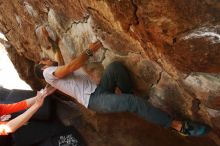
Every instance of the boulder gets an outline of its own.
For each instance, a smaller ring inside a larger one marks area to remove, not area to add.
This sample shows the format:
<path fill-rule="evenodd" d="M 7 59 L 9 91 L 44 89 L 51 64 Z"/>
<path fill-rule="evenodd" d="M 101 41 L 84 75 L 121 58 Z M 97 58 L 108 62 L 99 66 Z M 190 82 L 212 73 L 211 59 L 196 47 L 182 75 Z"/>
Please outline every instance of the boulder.
<path fill-rule="evenodd" d="M 88 116 L 91 111 L 81 110 L 82 115 L 81 122 L 68 122 L 76 126 L 85 138 L 87 136 L 90 145 L 127 145 L 125 146 L 150 145 L 220 145 L 220 127 L 219 123 L 220 115 L 219 103 L 220 95 L 220 78 L 219 74 L 220 70 L 220 52 L 219 48 L 220 42 L 220 2 L 216 0 L 119 0 L 107 0 L 103 1 L 99 0 L 46 0 L 42 1 L 32 0 L 22 0 L 18 1 L 10 0 L 0 0 L 0 32 L 6 36 L 8 42 L 2 41 L 5 44 L 11 60 L 18 72 L 20 77 L 24 80 L 34 89 L 40 89 L 46 84 L 33 76 L 33 66 L 43 58 L 46 57 L 56 60 L 57 47 L 65 64 L 73 58 L 77 56 L 88 47 L 89 43 L 98 40 L 102 41 L 103 47 L 95 56 L 88 61 L 93 62 L 101 62 L 105 67 L 114 60 L 119 60 L 126 65 L 131 73 L 136 89 L 136 94 L 149 101 L 156 106 L 167 112 L 173 117 L 180 119 L 190 119 L 208 124 L 214 129 L 210 134 L 203 138 L 188 138 L 179 136 L 169 131 L 143 121 L 139 118 L 131 114 L 124 113 L 116 114 L 93 114 L 91 119 Z M 90 122 L 92 118 L 95 122 Z"/>

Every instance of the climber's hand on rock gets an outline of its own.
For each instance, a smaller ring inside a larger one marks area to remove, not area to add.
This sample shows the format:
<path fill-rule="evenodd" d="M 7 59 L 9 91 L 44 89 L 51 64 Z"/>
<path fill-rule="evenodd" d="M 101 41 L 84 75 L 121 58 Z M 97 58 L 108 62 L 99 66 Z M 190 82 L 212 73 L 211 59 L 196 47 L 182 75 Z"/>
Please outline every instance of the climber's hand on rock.
<path fill-rule="evenodd" d="M 97 42 L 89 44 L 89 49 L 90 49 L 95 53 L 98 49 L 102 47 L 102 43 L 99 41 L 97 41 Z"/>

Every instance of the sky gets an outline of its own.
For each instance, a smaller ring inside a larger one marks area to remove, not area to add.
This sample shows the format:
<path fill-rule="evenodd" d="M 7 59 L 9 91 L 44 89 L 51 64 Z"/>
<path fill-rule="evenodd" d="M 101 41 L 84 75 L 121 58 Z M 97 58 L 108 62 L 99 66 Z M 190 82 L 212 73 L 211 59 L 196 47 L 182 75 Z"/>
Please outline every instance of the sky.
<path fill-rule="evenodd" d="M 0 32 L 0 38 L 2 38 L 6 40 L 5 36 L 3 36 L 5 35 Z"/>
<path fill-rule="evenodd" d="M 30 86 L 24 82 L 24 81 L 20 79 L 18 74 L 9 58 L 7 54 L 7 52 L 4 47 L 0 44 L 0 86 L 3 86 L 4 88 L 11 89 L 22 89 L 31 90 Z M 0 38 L 4 38 L 4 35 L 0 33 Z"/>

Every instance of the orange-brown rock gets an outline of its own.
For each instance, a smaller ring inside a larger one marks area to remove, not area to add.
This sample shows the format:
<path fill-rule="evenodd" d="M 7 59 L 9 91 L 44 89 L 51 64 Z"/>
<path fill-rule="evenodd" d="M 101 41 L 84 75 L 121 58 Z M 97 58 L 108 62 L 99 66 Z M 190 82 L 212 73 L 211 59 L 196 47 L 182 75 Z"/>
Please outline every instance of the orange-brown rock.
<path fill-rule="evenodd" d="M 82 118 L 83 122 L 72 122 L 92 146 L 102 146 L 121 145 L 125 146 L 162 145 L 199 145 L 203 146 L 212 145 L 220 145 L 220 111 L 219 107 L 220 91 L 220 21 L 220 2 L 216 0 L 107 0 L 45 0 L 41 1 L 37 0 L 0 0 L 0 30 L 6 37 L 8 41 L 6 46 L 10 57 L 21 78 L 31 85 L 33 89 L 40 89 L 44 84 L 35 78 L 33 74 L 33 65 L 45 56 L 55 60 L 52 41 L 45 40 L 48 36 L 55 41 L 61 52 L 64 62 L 67 63 L 85 49 L 89 43 L 97 40 L 101 41 L 105 49 L 100 50 L 90 61 L 100 61 L 105 66 L 115 59 L 122 61 L 130 70 L 136 87 L 136 93 L 160 108 L 166 111 L 176 118 L 186 118 L 191 119 L 209 124 L 213 128 L 213 132 L 204 138 L 187 138 L 178 136 L 172 132 L 147 123 L 137 117 L 126 113 L 116 114 L 96 114 L 89 118 Z M 46 28 L 47 33 L 42 33 L 40 28 Z M 94 119 L 97 123 L 92 123 L 90 118 Z M 85 126 L 81 124 L 85 122 L 85 123 L 91 123 Z M 89 113 L 87 110 L 81 113 Z"/>

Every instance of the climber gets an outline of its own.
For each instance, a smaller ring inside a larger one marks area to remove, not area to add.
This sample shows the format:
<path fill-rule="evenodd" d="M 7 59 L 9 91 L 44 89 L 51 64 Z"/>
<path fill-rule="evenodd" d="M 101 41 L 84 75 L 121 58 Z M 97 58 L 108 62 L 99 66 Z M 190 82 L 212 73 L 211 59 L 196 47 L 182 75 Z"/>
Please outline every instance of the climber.
<path fill-rule="evenodd" d="M 37 111 L 42 105 L 44 101 L 45 97 L 52 93 L 54 90 L 55 92 L 55 88 L 49 87 L 50 88 L 45 88 L 45 89 L 38 92 L 36 96 L 19 102 L 11 104 L 0 104 L 0 127 L 0 135 L 7 135 L 14 132 L 19 128 L 25 124 Z M 24 113 L 13 119 L 9 121 L 7 121 L 10 117 L 9 113 L 10 114 L 21 111 L 26 109 L 29 108 Z M 6 121 L 8 122 L 5 122 Z"/>
<path fill-rule="evenodd" d="M 85 66 L 86 62 L 98 49 L 102 47 L 101 42 L 97 42 L 89 45 L 88 49 L 85 50 L 81 55 L 74 59 L 69 63 L 65 65 L 61 66 L 51 66 L 54 62 L 49 60 L 44 60 L 35 66 L 35 75 L 45 79 L 47 83 L 48 83 L 55 88 L 76 99 L 79 103 L 83 105 L 87 108 L 91 109 L 97 112 L 102 112 L 106 113 L 113 112 L 131 112 L 135 113 L 149 122 L 157 124 L 167 128 L 170 127 L 185 135 L 192 136 L 201 136 L 207 133 L 208 128 L 205 124 L 201 124 L 196 122 L 188 121 L 182 121 L 172 120 L 168 114 L 153 106 L 149 103 L 138 97 L 132 94 L 133 93 L 132 84 L 128 71 L 121 63 L 116 61 L 110 64 L 105 70 L 101 67 L 90 67 L 89 63 Z M 116 89 L 121 92 L 116 93 Z"/>

